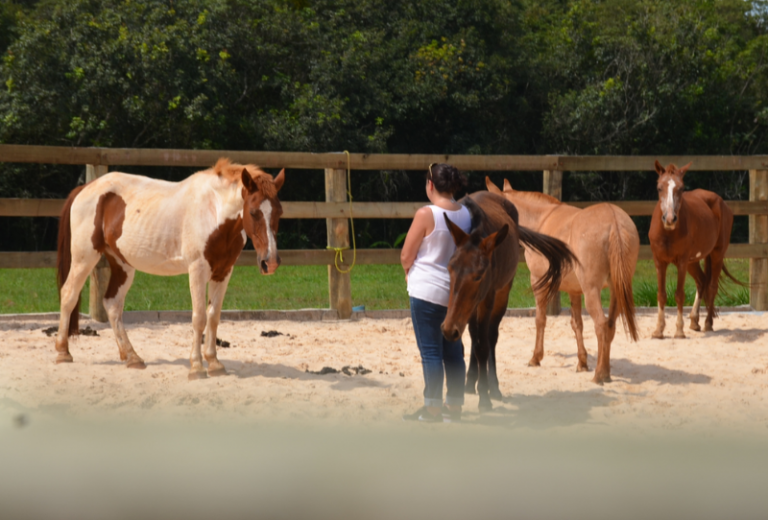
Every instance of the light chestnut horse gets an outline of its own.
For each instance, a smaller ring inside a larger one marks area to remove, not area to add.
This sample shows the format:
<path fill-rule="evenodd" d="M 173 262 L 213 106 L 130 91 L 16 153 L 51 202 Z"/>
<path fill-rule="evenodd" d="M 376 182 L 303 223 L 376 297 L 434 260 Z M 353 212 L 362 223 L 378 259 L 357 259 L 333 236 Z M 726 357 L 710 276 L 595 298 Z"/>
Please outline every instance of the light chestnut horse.
<path fill-rule="evenodd" d="M 691 330 L 701 330 L 699 324 L 699 314 L 701 299 L 705 301 L 708 310 L 703 331 L 711 331 L 715 314 L 714 301 L 718 291 L 721 271 L 738 284 L 747 285 L 733 277 L 724 266 L 724 258 L 729 244 L 733 221 L 733 213 L 720 196 L 710 191 L 699 189 L 684 192 L 684 177 L 692 163 L 678 169 L 673 163 L 665 167 L 655 160 L 655 167 L 658 177 L 657 187 L 659 199 L 652 214 L 649 238 L 657 273 L 658 291 L 658 318 L 653 337 L 659 339 L 663 338 L 665 323 L 664 308 L 667 300 L 666 285 L 666 272 L 668 264 L 674 264 L 677 268 L 677 288 L 675 294 L 677 317 L 675 338 L 686 338 L 683 329 L 684 284 L 686 271 L 692 276 L 696 284 L 697 290 L 694 304 L 689 317 Z M 705 260 L 705 270 L 701 269 L 700 260 Z"/>
<path fill-rule="evenodd" d="M 571 303 L 571 325 L 576 337 L 578 353 L 577 371 L 588 371 L 587 353 L 584 345 L 581 296 L 584 295 L 586 308 L 594 323 L 598 345 L 597 364 L 593 381 L 598 384 L 610 381 L 610 351 L 615 332 L 616 317 L 621 316 L 627 331 L 634 342 L 638 339 L 632 287 L 632 281 L 639 253 L 639 236 L 635 225 L 626 212 L 614 205 L 606 203 L 597 204 L 584 209 L 575 208 L 543 193 L 516 191 L 505 179 L 503 192 L 486 177 L 488 191 L 501 194 L 518 208 L 520 225 L 561 240 L 567 244 L 574 253 L 579 262 L 562 279 L 558 290 L 568 293 Z M 541 290 L 534 290 L 536 302 L 536 343 L 529 366 L 539 366 L 544 355 L 544 333 L 546 325 L 547 293 Z M 525 256 L 531 275 L 531 283 L 534 288 L 550 266 L 548 260 L 534 250 L 526 247 Z M 602 288 L 610 288 L 610 300 L 608 316 L 604 314 L 601 301 Z"/>
<path fill-rule="evenodd" d="M 273 274 L 280 263 L 275 239 L 282 210 L 277 194 L 284 182 L 284 169 L 274 178 L 252 165 L 231 164 L 228 159 L 220 159 L 213 168 L 196 173 L 178 183 L 156 180 L 141 176 L 112 172 L 73 190 L 65 202 L 59 225 L 57 264 L 61 310 L 58 335 L 56 341 L 57 363 L 73 362 L 69 349 L 69 337 L 78 334 L 80 292 L 88 276 L 103 254 L 109 263 L 111 274 L 104 298 L 104 306 L 114 333 L 121 358 L 129 368 L 146 368 L 145 363 L 134 350 L 124 328 L 122 317 L 125 298 L 137 270 L 156 275 L 169 276 L 188 273 L 193 307 L 190 380 L 227 374 L 216 354 L 216 335 L 221 309 L 233 266 L 249 237 L 253 241 L 262 274 Z M 201 356 L 201 343 L 204 330 L 207 374 Z M 206 284 L 208 288 L 206 313 Z"/>

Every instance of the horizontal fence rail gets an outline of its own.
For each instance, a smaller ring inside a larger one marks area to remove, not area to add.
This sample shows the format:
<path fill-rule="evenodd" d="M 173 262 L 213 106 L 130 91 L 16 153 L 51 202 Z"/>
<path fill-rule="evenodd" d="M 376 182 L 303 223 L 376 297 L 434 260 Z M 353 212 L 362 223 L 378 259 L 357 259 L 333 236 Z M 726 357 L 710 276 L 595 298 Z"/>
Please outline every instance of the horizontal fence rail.
<path fill-rule="evenodd" d="M 0 268 L 54 268 L 56 264 L 56 251 L 45 251 L 43 252 L 0 252 Z M 280 249 L 281 265 L 290 266 L 329 265 L 334 264 L 335 254 L 333 250 L 291 250 Z M 376 265 L 400 264 L 400 249 L 357 249 L 356 254 L 356 264 L 363 265 L 378 264 Z M 725 258 L 759 258 L 768 257 L 768 244 L 730 244 Z M 259 266 L 255 251 L 245 249 L 236 262 L 237 266 Z M 652 260 L 652 255 L 649 245 L 641 245 L 638 260 Z M 345 262 L 341 266 L 347 266 L 351 261 L 353 253 L 350 249 L 344 253 Z M 520 262 L 525 264 L 525 258 L 521 255 Z"/>
<path fill-rule="evenodd" d="M 750 303 L 754 309 L 768 310 L 768 156 L 567 156 L 557 155 L 535 156 L 495 155 L 387 154 L 275 152 L 151 149 L 82 148 L 0 144 L 0 162 L 77 165 L 86 165 L 86 180 L 92 180 L 107 173 L 108 169 L 130 171 L 130 166 L 151 166 L 209 168 L 222 156 L 243 164 L 255 164 L 265 168 L 325 170 L 326 182 L 326 202 L 305 202 L 283 201 L 284 219 L 326 219 L 329 245 L 345 245 L 349 229 L 344 220 L 352 217 L 362 219 L 409 219 L 426 203 L 380 202 L 354 202 L 351 208 L 346 199 L 346 170 L 424 170 L 432 163 L 447 162 L 464 171 L 543 171 L 543 191 L 562 200 L 562 172 L 567 171 L 653 171 L 655 159 L 664 164 L 674 163 L 680 166 L 691 162 L 690 171 L 707 172 L 749 170 L 750 201 L 726 201 L 735 214 L 749 216 L 750 244 L 730 244 L 727 258 L 750 258 Z M 283 265 L 327 265 L 329 270 L 329 304 L 343 319 L 351 313 L 349 274 L 339 274 L 334 269 L 335 253 L 329 250 L 280 250 Z M 0 199 L 0 217 L 58 217 L 65 202 L 61 199 L 6 199 Z M 0 252 L 0 268 L 55 268 L 55 252 Z M 357 264 L 399 264 L 400 249 L 364 249 L 356 251 Z M 631 216 L 649 216 L 653 211 L 657 201 L 611 201 Z M 255 251 L 243 251 L 236 265 L 257 266 Z M 91 316 L 105 316 L 100 297 L 91 295 Z M 649 245 L 640 247 L 639 260 L 652 259 Z M 582 208 L 601 202 L 564 202 Z M 559 312 L 559 299 L 548 308 L 553 313 Z M 345 266 L 349 264 L 353 252 L 344 252 Z"/>
<path fill-rule="evenodd" d="M 673 163 L 681 166 L 692 161 L 689 171 L 768 170 L 768 156 L 563 156 L 559 155 L 537 156 L 496 155 L 489 156 L 469 155 L 413 154 L 370 154 L 350 153 L 349 168 L 356 170 L 424 170 L 432 163 L 447 162 L 462 170 L 497 171 L 652 171 L 655 159 L 664 164 Z M 221 157 L 227 157 L 234 161 L 270 168 L 315 169 L 344 169 L 348 167 L 347 155 L 341 151 L 333 153 L 225 151 L 199 150 L 90 148 L 58 147 L 0 144 L 0 162 L 83 165 L 209 167 Z"/>
<path fill-rule="evenodd" d="M 284 212 L 281 218 L 290 219 L 358 218 L 363 219 L 412 219 L 419 208 L 423 207 L 427 203 L 367 202 L 354 202 L 351 215 L 348 202 L 293 202 L 283 201 L 281 204 Z M 0 216 L 25 217 L 59 217 L 65 199 L 34 199 L 0 198 Z M 736 215 L 759 215 L 768 214 L 768 201 L 738 201 L 725 201 Z M 657 201 L 606 201 L 617 206 L 632 216 L 646 216 L 651 215 Z M 582 208 L 606 202 L 563 202 L 566 204 Z"/>

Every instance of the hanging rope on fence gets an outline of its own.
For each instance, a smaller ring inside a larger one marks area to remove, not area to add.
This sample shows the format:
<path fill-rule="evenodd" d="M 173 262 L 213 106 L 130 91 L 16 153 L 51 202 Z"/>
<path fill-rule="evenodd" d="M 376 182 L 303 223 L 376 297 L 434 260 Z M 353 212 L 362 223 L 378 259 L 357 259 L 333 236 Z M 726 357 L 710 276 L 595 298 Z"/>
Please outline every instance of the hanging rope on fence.
<path fill-rule="evenodd" d="M 327 246 L 327 249 L 331 249 L 335 251 L 334 265 L 338 272 L 344 274 L 350 273 L 354 267 L 356 262 L 356 245 L 354 227 L 353 212 L 352 208 L 353 198 L 351 192 L 351 163 L 350 154 L 346 149 L 344 152 L 347 157 L 347 192 L 349 199 L 349 215 L 351 227 L 353 257 L 353 261 L 347 270 L 342 270 L 339 266 L 339 259 L 343 264 L 343 251 L 349 249 L 349 247 L 337 247 Z"/>

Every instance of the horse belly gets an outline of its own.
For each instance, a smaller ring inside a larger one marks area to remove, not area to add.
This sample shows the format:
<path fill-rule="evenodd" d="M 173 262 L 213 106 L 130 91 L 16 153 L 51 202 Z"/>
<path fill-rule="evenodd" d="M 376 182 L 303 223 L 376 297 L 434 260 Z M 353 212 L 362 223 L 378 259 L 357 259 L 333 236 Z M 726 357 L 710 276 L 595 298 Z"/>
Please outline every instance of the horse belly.
<path fill-rule="evenodd" d="M 559 290 L 564 292 L 571 293 L 579 293 L 583 292 L 581 285 L 574 271 L 571 271 L 564 277 L 560 285 Z"/>
<path fill-rule="evenodd" d="M 149 233 L 142 233 L 130 228 L 117 242 L 117 246 L 121 254 L 132 267 L 140 271 L 155 275 L 166 276 L 178 275 L 188 272 L 189 262 L 182 254 L 181 241 L 174 233 L 164 233 L 160 235 L 156 235 Z"/>

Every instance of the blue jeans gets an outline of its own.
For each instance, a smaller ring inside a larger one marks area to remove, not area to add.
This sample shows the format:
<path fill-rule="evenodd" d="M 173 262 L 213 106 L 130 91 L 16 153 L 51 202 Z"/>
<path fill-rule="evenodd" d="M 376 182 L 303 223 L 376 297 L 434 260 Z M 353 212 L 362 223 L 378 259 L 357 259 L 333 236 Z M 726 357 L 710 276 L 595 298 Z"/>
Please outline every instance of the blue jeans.
<path fill-rule="evenodd" d="M 464 405 L 465 366 L 463 345 L 461 339 L 451 342 L 445 339 L 440 328 L 447 314 L 447 307 L 411 297 L 410 302 L 412 320 L 417 343 L 421 356 L 425 383 L 424 396 L 424 405 L 430 407 L 443 407 L 443 386 L 444 374 L 447 388 L 445 405 Z"/>

